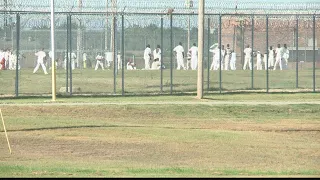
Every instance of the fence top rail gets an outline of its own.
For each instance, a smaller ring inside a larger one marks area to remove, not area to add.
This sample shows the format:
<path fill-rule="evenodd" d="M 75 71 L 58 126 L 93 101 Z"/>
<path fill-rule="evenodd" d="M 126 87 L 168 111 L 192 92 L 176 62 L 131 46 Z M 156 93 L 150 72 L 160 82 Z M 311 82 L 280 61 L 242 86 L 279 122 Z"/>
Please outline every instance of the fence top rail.
<path fill-rule="evenodd" d="M 316 12 L 304 13 L 306 12 L 300 13 L 302 12 L 290 13 L 205 13 L 205 16 L 270 16 L 320 16 L 320 12 Z M 164 16 L 168 16 L 171 14 L 166 13 L 162 13 L 142 12 L 118 12 L 114 13 L 110 12 L 79 12 L 58 11 L 54 12 L 57 14 L 76 15 L 113 15 L 117 16 L 126 15 L 141 15 L 139 16 L 147 15 Z M 50 12 L 46 11 L 10 11 L 0 10 L 0 14 L 50 14 Z M 185 12 L 181 13 L 172 13 L 172 16 L 176 16 L 189 15 L 194 16 L 199 15 L 196 13 Z"/>

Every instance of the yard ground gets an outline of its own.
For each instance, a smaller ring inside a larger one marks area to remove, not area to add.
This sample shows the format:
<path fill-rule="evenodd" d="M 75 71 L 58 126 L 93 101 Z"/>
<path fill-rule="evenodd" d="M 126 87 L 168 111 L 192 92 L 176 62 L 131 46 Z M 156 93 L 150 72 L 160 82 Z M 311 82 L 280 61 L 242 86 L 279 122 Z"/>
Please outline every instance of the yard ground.
<path fill-rule="evenodd" d="M 13 153 L 9 154 L 6 140 L 1 126 L 0 141 L 0 177 L 226 177 L 277 177 L 320 177 L 320 103 L 318 94 L 310 93 L 301 94 L 234 94 L 208 96 L 203 100 L 197 100 L 192 96 L 118 97 L 92 98 L 88 97 L 58 98 L 58 102 L 54 103 L 45 97 L 38 98 L 0 99 L 0 103 Z"/>

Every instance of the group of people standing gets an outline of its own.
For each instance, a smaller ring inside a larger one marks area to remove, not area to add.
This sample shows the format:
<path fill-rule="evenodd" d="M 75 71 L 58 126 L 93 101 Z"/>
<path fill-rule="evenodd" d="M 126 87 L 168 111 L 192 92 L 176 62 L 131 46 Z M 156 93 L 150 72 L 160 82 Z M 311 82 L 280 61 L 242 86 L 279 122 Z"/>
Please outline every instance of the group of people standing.
<path fill-rule="evenodd" d="M 5 49 L 1 49 L 0 52 L 0 70 L 15 70 L 16 68 L 17 63 L 17 59 L 16 54 L 9 49 L 3 50 Z M 18 64 L 18 69 L 20 69 L 20 64 Z"/>
<path fill-rule="evenodd" d="M 209 51 L 213 53 L 213 60 L 210 67 L 210 70 L 218 70 L 220 67 L 221 65 L 221 70 L 227 70 L 231 69 L 232 70 L 236 70 L 236 53 L 232 50 L 231 49 L 229 44 L 227 44 L 227 48 L 225 50 L 224 45 L 221 46 L 221 50 L 217 43 L 211 46 Z M 220 60 L 221 57 L 221 62 Z M 221 56 L 220 54 L 221 52 Z"/>
<path fill-rule="evenodd" d="M 264 68 L 262 67 L 264 63 L 264 67 L 266 71 L 268 69 L 275 70 L 276 70 L 278 65 L 281 71 L 282 69 L 283 71 L 283 65 L 288 66 L 289 52 L 286 43 L 282 48 L 280 44 L 278 44 L 276 49 L 274 50 L 272 46 L 269 47 L 268 54 L 268 56 L 266 52 L 263 56 L 260 51 L 259 51 L 252 53 L 252 49 L 248 44 L 247 46 L 244 50 L 245 56 L 245 60 L 243 68 L 243 70 L 246 70 L 248 64 L 250 70 L 252 70 L 252 64 L 251 62 L 252 58 L 252 54 L 256 55 L 257 59 L 257 63 L 256 64 L 257 70 L 261 70 Z M 267 60 L 268 57 L 268 62 Z"/>
<path fill-rule="evenodd" d="M 187 60 L 186 67 L 184 62 L 185 56 L 185 52 L 181 42 L 179 42 L 179 45 L 174 48 L 173 51 L 177 61 L 177 70 L 184 69 L 182 70 L 187 70 L 191 68 L 192 70 L 196 70 L 197 69 L 198 53 L 198 49 L 195 42 L 193 45 L 188 51 L 187 54 Z M 157 47 L 152 53 L 149 43 L 144 51 L 144 59 L 145 65 L 144 70 L 152 70 L 161 69 L 161 61 L 162 61 L 161 56 L 161 50 L 160 45 L 157 45 Z M 152 58 L 153 60 L 152 64 L 151 62 Z M 165 68 L 163 64 L 162 68 Z"/>

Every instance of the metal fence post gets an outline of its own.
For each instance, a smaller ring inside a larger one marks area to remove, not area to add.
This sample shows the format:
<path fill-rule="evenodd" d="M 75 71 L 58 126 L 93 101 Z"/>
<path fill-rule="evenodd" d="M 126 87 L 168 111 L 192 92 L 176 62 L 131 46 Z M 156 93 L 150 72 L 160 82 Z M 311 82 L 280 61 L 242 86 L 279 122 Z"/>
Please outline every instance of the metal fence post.
<path fill-rule="evenodd" d="M 210 18 L 208 18 L 208 39 L 207 44 L 208 42 L 207 46 L 208 44 L 208 48 L 207 55 L 208 53 L 207 68 L 207 90 L 209 93 L 210 85 Z"/>
<path fill-rule="evenodd" d="M 16 14 L 16 47 L 17 45 L 16 50 L 16 76 L 15 81 L 16 79 L 15 86 L 15 94 L 17 98 L 19 94 L 19 56 L 20 40 L 20 14 Z"/>
<path fill-rule="evenodd" d="M 70 96 L 72 96 L 72 64 L 73 66 L 72 59 L 72 27 L 71 14 L 69 14 L 69 48 L 70 46 L 69 51 L 69 60 L 70 76 Z"/>
<path fill-rule="evenodd" d="M 254 61 L 253 63 L 254 59 L 253 53 L 254 47 L 254 15 L 252 15 L 252 28 L 251 32 L 252 30 L 251 34 L 252 38 L 251 45 L 252 50 L 251 55 L 251 69 L 252 67 L 251 72 L 251 87 L 253 90 L 254 86 Z"/>
<path fill-rule="evenodd" d="M 160 71 L 160 77 L 161 75 L 160 80 L 160 91 L 163 92 L 163 49 L 164 51 L 163 44 L 163 17 L 161 17 L 161 51 L 162 49 L 161 53 L 161 57 L 160 68 L 161 66 Z"/>
<path fill-rule="evenodd" d="M 315 70 L 316 66 L 316 52 L 315 48 L 316 44 L 315 37 L 316 39 L 316 16 L 314 13 L 313 18 L 313 92 L 316 92 L 316 81 L 315 83 L 316 79 L 316 74 Z"/>
<path fill-rule="evenodd" d="M 170 93 L 172 96 L 173 86 L 173 20 L 172 13 L 170 13 L 170 39 L 171 37 L 170 46 L 171 57 L 170 60 Z"/>
<path fill-rule="evenodd" d="M 298 61 L 299 57 L 297 56 L 299 56 L 299 52 L 298 45 L 299 44 L 298 41 L 299 26 L 298 22 L 299 23 L 298 15 L 296 15 L 296 88 L 300 87 L 298 85 Z"/>
<path fill-rule="evenodd" d="M 221 71 L 222 64 L 221 66 L 222 58 L 222 39 L 221 41 L 222 35 L 222 16 L 223 15 L 219 14 L 219 49 L 220 51 L 219 56 L 220 54 L 219 61 L 220 61 L 219 64 L 219 90 L 221 95 L 222 89 L 222 69 Z"/>
<path fill-rule="evenodd" d="M 121 64 L 122 68 L 121 66 L 122 70 L 122 95 L 126 94 L 125 93 L 124 88 L 124 65 L 125 61 L 124 58 L 125 60 L 124 53 L 124 44 L 125 46 L 124 41 L 124 14 L 122 14 L 122 36 L 121 41 L 122 39 L 121 44 L 122 44 L 121 47 L 121 52 L 122 60 L 121 58 L 122 62 Z"/>
<path fill-rule="evenodd" d="M 116 84 L 117 68 L 117 62 L 116 64 L 117 60 L 116 47 L 116 18 L 114 15 L 113 20 L 113 37 L 111 38 L 115 39 L 113 41 L 113 47 L 114 45 L 113 50 L 113 70 L 114 72 L 113 71 L 114 77 L 114 92 L 112 93 L 116 94 Z"/>
<path fill-rule="evenodd" d="M 269 34 L 269 18 L 267 14 L 266 16 L 266 48 L 267 58 L 266 62 L 267 60 L 266 67 L 266 91 L 268 94 L 269 90 L 269 39 L 268 41 L 269 37 L 268 38 Z"/>
<path fill-rule="evenodd" d="M 66 63 L 65 61 L 66 75 L 66 93 L 70 92 L 69 91 L 68 88 L 69 90 L 69 81 L 68 83 L 69 77 L 69 42 L 70 44 L 69 40 L 70 36 L 69 21 L 69 15 L 67 15 L 67 42 L 66 46 L 67 44 L 65 58 Z"/>

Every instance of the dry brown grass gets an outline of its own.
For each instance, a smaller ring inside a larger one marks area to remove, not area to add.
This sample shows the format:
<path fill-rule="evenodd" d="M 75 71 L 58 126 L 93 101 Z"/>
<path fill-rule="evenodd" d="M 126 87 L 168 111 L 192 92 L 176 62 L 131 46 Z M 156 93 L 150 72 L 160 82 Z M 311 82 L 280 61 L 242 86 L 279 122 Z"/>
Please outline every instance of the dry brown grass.
<path fill-rule="evenodd" d="M 52 173 L 59 176 L 59 170 L 51 170 L 52 167 L 66 168 L 70 167 L 100 171 L 107 170 L 112 171 L 111 176 L 154 176 L 153 172 L 143 171 L 135 175 L 125 170 L 131 169 L 170 168 L 189 168 L 202 173 L 192 172 L 179 172 L 172 171 L 171 176 L 205 176 L 226 175 L 222 170 L 248 171 L 249 172 L 235 175 L 247 175 L 254 174 L 259 171 L 264 172 L 291 172 L 291 175 L 299 175 L 299 171 L 320 170 L 320 123 L 316 113 L 306 111 L 305 116 L 315 116 L 315 119 L 298 120 L 291 117 L 275 117 L 274 121 L 258 121 L 248 112 L 242 111 L 248 115 L 248 120 L 237 120 L 232 114 L 222 116 L 223 110 L 228 111 L 226 107 L 215 113 L 216 117 L 211 117 L 211 114 L 203 115 L 198 119 L 193 117 L 188 118 L 191 109 L 198 108 L 208 108 L 204 106 L 187 106 L 180 110 L 181 114 L 172 114 L 176 107 L 170 106 L 165 109 L 165 105 L 159 106 L 152 105 L 128 106 L 112 106 L 91 107 L 86 106 L 76 107 L 60 106 L 44 107 L 12 107 L 4 109 L 5 117 L 14 155 L 7 154 L 5 138 L 0 138 L 0 167 L 19 165 L 25 167 L 33 167 L 44 166 L 35 176 L 48 176 Z M 22 176 L 17 172 L 11 173 L 1 172 L 2 176 Z M 23 172 L 28 176 L 35 172 L 34 170 Z M 88 176 L 100 176 L 92 172 L 88 172 Z M 263 112 L 258 106 L 251 109 Z M 319 176 L 319 171 L 315 174 L 307 174 Z"/>

